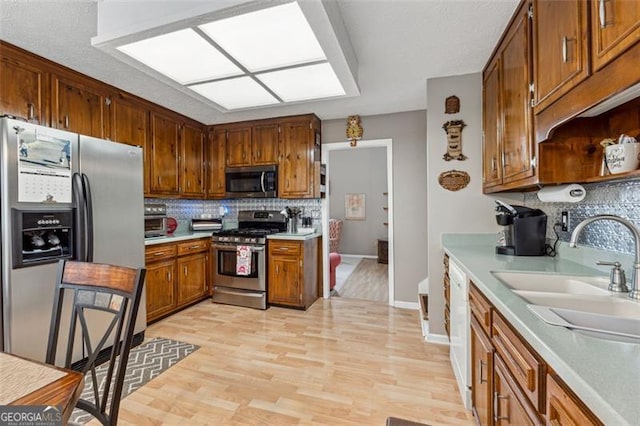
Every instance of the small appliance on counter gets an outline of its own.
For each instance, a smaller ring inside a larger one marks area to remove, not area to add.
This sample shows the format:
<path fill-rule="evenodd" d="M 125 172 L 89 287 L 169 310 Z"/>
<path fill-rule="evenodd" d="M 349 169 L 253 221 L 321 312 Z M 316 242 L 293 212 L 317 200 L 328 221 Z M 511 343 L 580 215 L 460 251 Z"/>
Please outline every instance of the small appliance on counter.
<path fill-rule="evenodd" d="M 495 250 L 496 254 L 500 254 L 520 256 L 545 256 L 546 230 L 547 215 L 541 210 L 529 208 L 524 206 L 510 205 L 496 199 L 496 223 L 504 227 L 500 234 L 500 238 Z"/>
<path fill-rule="evenodd" d="M 190 229 L 193 231 L 212 231 L 214 232 L 222 230 L 223 227 L 222 218 L 207 218 L 209 219 L 201 218 L 192 218 L 190 224 Z"/>
<path fill-rule="evenodd" d="M 147 238 L 165 236 L 168 234 L 168 220 L 165 204 L 144 204 L 144 222 L 145 228 L 144 233 L 144 237 Z"/>

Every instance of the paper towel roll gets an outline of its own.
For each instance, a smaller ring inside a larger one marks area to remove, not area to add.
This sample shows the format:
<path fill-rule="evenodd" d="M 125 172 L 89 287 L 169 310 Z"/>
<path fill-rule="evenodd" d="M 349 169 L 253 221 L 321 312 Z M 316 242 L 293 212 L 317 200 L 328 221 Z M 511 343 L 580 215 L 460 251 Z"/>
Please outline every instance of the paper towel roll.
<path fill-rule="evenodd" d="M 539 200 L 543 202 L 570 202 L 574 203 L 582 200 L 586 197 L 586 192 L 585 188 L 578 184 L 570 184 L 568 185 L 550 186 L 541 188 L 537 193 Z"/>

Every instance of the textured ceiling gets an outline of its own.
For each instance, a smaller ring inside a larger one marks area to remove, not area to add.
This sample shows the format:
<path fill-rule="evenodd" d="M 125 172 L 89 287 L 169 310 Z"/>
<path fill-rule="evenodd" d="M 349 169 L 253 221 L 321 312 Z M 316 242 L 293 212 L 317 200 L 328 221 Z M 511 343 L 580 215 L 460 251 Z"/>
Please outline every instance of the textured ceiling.
<path fill-rule="evenodd" d="M 336 100 L 320 101 L 231 113 L 223 113 L 176 90 L 121 62 L 91 45 L 91 37 L 96 35 L 96 3 L 92 1 L 18 1 L 0 0 L 0 38 L 53 61 L 118 87 L 207 124 L 314 112 L 322 119 L 343 118 L 351 114 L 370 115 L 426 109 L 426 79 L 481 71 L 519 0 L 337 0 L 350 39 L 358 61 L 357 77 L 361 96 Z"/>

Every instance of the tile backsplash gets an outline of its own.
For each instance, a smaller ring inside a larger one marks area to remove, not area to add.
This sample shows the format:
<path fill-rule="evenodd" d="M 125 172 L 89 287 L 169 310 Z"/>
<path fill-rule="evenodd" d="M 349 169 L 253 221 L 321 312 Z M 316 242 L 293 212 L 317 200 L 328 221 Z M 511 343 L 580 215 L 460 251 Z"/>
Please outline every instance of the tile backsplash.
<path fill-rule="evenodd" d="M 539 200 L 535 192 L 524 194 L 524 206 L 541 209 L 548 215 L 547 230 L 547 238 L 554 242 L 555 238 L 553 227 L 554 223 L 560 222 L 561 211 L 565 210 L 569 212 L 569 232 L 563 232 L 558 229 L 561 241 L 568 242 L 573 229 L 584 219 L 599 214 L 614 214 L 626 218 L 640 228 L 640 180 L 587 184 L 583 185 L 586 190 L 586 196 L 580 203 L 546 203 Z M 634 243 L 630 232 L 621 224 L 611 221 L 597 221 L 584 228 L 578 241 L 578 243 L 605 250 L 630 254 L 634 253 Z"/>
<path fill-rule="evenodd" d="M 145 199 L 145 203 L 161 203 L 166 204 L 168 216 L 176 218 L 180 222 L 187 223 L 193 218 L 198 218 L 202 215 L 211 215 L 211 217 L 220 217 L 220 206 L 225 208 L 225 219 L 232 221 L 237 221 L 238 211 L 243 210 L 281 210 L 288 206 L 291 207 L 304 207 L 303 216 L 311 216 L 313 219 L 313 225 L 317 227 L 321 226 L 321 199 L 240 199 L 218 200 L 198 200 L 176 199 Z"/>

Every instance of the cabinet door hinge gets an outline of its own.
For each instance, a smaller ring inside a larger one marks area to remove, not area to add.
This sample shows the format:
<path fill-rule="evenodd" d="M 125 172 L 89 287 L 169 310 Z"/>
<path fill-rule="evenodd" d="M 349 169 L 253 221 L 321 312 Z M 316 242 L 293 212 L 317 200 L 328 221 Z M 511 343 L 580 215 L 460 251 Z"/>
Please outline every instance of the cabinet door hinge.
<path fill-rule="evenodd" d="M 530 83 L 529 86 L 529 92 L 533 94 L 535 90 L 535 85 L 534 83 Z"/>
<path fill-rule="evenodd" d="M 106 106 L 110 106 L 112 102 L 110 98 L 108 97 L 106 97 L 105 100 L 105 104 Z"/>
<path fill-rule="evenodd" d="M 528 8 L 528 10 L 527 14 L 529 19 L 532 19 L 533 17 L 533 4 L 530 4 Z"/>
<path fill-rule="evenodd" d="M 533 156 L 530 163 L 532 169 L 536 169 L 537 167 L 537 156 Z"/>
<path fill-rule="evenodd" d="M 530 99 L 530 105 L 532 108 L 535 107 L 535 101 L 534 99 Z"/>

